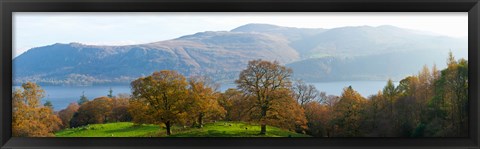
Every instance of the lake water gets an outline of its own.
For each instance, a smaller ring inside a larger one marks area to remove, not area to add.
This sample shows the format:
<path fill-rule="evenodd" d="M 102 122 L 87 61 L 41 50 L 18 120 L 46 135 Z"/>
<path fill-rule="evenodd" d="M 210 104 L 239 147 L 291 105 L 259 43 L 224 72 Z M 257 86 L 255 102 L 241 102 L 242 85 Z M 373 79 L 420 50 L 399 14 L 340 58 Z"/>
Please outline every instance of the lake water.
<path fill-rule="evenodd" d="M 107 96 L 111 87 L 114 96 L 121 93 L 130 94 L 131 92 L 130 86 L 126 85 L 124 86 L 87 86 L 83 87 L 61 86 L 42 86 L 46 93 L 45 98 L 41 100 L 43 104 L 46 100 L 50 100 L 54 106 L 54 110 L 59 110 L 63 109 L 68 106 L 69 103 L 75 102 L 79 99 L 83 92 L 88 99 L 91 100 L 97 97 L 103 96 Z M 309 84 L 313 84 L 319 91 L 323 91 L 327 93 L 327 95 L 341 95 L 343 88 L 350 86 L 350 85 L 363 96 L 368 97 L 369 95 L 376 94 L 380 89 L 381 91 L 386 84 L 386 81 L 339 81 L 335 82 L 330 82 L 308 83 Z M 236 88 L 236 84 L 225 84 L 220 87 L 220 91 L 224 91 L 229 88 Z M 395 81 L 394 84 L 398 84 Z"/>
<path fill-rule="evenodd" d="M 55 111 L 60 110 L 66 108 L 69 104 L 73 102 L 77 102 L 82 95 L 82 91 L 89 100 L 91 100 L 97 97 L 103 96 L 107 96 L 111 87 L 112 91 L 112 94 L 115 95 L 122 93 L 130 94 L 131 92 L 130 86 L 125 86 L 81 86 L 77 87 L 69 86 L 41 86 L 41 88 L 45 90 L 45 98 L 42 99 L 42 105 L 46 100 L 50 100 L 52 102 Z M 14 87 L 17 88 L 19 87 Z"/>

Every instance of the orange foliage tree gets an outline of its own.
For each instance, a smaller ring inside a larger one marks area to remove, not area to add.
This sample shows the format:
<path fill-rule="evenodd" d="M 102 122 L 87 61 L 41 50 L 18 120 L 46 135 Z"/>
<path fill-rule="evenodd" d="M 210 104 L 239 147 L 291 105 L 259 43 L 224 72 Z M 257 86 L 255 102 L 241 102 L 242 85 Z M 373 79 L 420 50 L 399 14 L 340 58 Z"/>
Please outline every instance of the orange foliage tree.
<path fill-rule="evenodd" d="M 203 127 L 204 119 L 210 119 L 215 120 L 224 117 L 226 112 L 224 108 L 219 104 L 218 99 L 220 95 L 219 93 L 215 91 L 215 87 L 213 83 L 206 77 L 191 77 L 188 82 L 189 84 L 189 94 L 190 102 L 192 102 L 192 107 L 189 111 L 191 116 L 195 117 L 198 127 Z"/>
<path fill-rule="evenodd" d="M 113 101 L 112 102 L 112 107 L 113 105 L 112 111 L 109 117 L 109 120 L 113 122 L 120 122 L 131 121 L 132 119 L 132 117 L 128 111 L 130 96 L 125 94 L 120 94 L 117 96 L 112 96 Z M 110 94 L 109 96 L 111 96 Z"/>
<path fill-rule="evenodd" d="M 227 89 L 224 93 L 223 92 L 219 98 L 219 104 L 226 110 L 225 119 L 225 120 L 230 121 L 248 121 L 249 119 L 249 114 L 247 113 L 250 105 L 254 104 L 249 102 L 254 100 L 247 100 L 248 97 L 243 96 L 242 92 L 232 88 L 229 88 L 231 89 Z"/>
<path fill-rule="evenodd" d="M 113 104 L 113 99 L 106 97 L 100 97 L 82 104 L 78 110 L 74 115 L 70 122 L 70 126 L 72 127 L 76 127 L 85 125 L 90 124 L 94 124 L 110 122 L 110 121 L 109 117 L 112 111 L 113 107 L 112 102 Z"/>
<path fill-rule="evenodd" d="M 78 110 L 80 106 L 79 107 L 78 103 L 74 102 L 75 103 L 71 103 L 64 109 L 59 111 L 58 114 L 59 118 L 62 120 L 63 128 L 69 128 L 70 126 L 70 121 L 73 117 L 74 115 Z"/>
<path fill-rule="evenodd" d="M 365 104 L 368 101 L 364 98 L 356 91 L 350 86 L 345 88 L 338 102 L 335 106 L 335 118 L 334 120 L 336 125 L 338 126 L 339 130 L 337 130 L 337 136 L 349 137 L 360 136 L 361 134 L 361 124 L 363 120 L 363 115 Z"/>
<path fill-rule="evenodd" d="M 305 111 L 305 115 L 307 120 L 307 124 L 308 128 L 307 133 L 308 134 L 318 137 L 326 137 L 329 135 L 328 130 L 329 123 L 332 118 L 333 118 L 330 111 L 328 106 L 327 105 L 323 105 L 316 101 L 314 101 L 308 103 L 304 105 Z"/>
<path fill-rule="evenodd" d="M 43 89 L 36 84 L 31 82 L 26 82 L 28 83 L 22 84 L 22 89 L 15 89 L 12 94 L 12 103 L 13 101 L 12 112 L 13 116 L 12 123 L 12 135 L 16 137 L 49 137 L 54 136 L 53 132 L 59 130 L 62 123 L 59 117 L 53 113 L 53 109 L 50 107 L 42 106 L 40 103 L 40 99 L 44 98 L 45 93 Z"/>
<path fill-rule="evenodd" d="M 293 98 L 291 90 L 291 83 L 290 78 L 293 70 L 280 65 L 278 62 L 273 62 L 258 60 L 253 60 L 248 63 L 247 68 L 241 72 L 239 78 L 235 81 L 239 89 L 247 96 L 254 97 L 252 98 L 244 98 L 248 100 L 250 99 L 254 100 L 248 102 L 253 103 L 249 109 L 251 116 L 256 118 L 260 122 L 261 126 L 260 134 L 266 134 L 266 127 L 267 123 L 274 124 L 280 123 L 288 127 L 291 126 L 305 126 L 305 119 L 303 110 Z M 288 115 L 289 112 L 293 112 L 299 115 Z"/>
<path fill-rule="evenodd" d="M 134 80 L 131 84 L 133 95 L 131 102 L 132 106 L 129 107 L 133 108 L 130 113 L 134 116 L 133 121 L 136 123 L 145 123 L 164 124 L 166 128 L 166 134 L 171 135 L 171 126 L 175 123 L 184 123 L 186 117 L 191 104 L 188 100 L 188 93 L 187 86 L 188 84 L 185 77 L 175 71 L 162 70 L 162 71 L 153 73 L 152 75 Z"/>

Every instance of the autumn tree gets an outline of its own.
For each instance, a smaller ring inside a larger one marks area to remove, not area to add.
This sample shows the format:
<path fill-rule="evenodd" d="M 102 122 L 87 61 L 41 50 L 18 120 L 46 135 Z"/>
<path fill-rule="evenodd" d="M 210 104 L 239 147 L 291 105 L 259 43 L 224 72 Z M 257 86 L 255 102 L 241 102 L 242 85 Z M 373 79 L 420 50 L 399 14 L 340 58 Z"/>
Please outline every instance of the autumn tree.
<path fill-rule="evenodd" d="M 340 136 L 344 137 L 348 136 L 353 137 L 363 136 L 380 137 L 463 137 L 468 136 L 468 61 L 464 59 L 456 60 L 450 52 L 447 61 L 447 68 L 442 70 L 438 70 L 435 64 L 430 68 L 425 65 L 417 75 L 409 76 L 401 80 L 397 86 L 394 85 L 392 80 L 388 80 L 384 88 L 374 95 L 369 96 L 369 100 L 366 100 L 350 87 L 346 88 L 340 97 L 328 96 L 324 101 L 319 104 L 313 101 L 307 102 L 304 107 L 309 126 L 308 133 L 315 136 Z M 325 117 L 329 121 L 327 124 L 319 123 L 324 121 Z M 319 132 L 325 131 L 327 135 Z M 334 118 L 328 119 L 329 115 Z M 326 110 L 322 109 L 326 106 Z"/>
<path fill-rule="evenodd" d="M 356 136 L 357 137 L 361 135 L 362 115 L 365 106 L 366 100 L 356 91 L 350 86 L 345 88 L 338 102 L 335 106 L 335 120 L 336 126 L 337 124 L 339 128 L 337 136 L 352 137 Z"/>
<path fill-rule="evenodd" d="M 340 97 L 338 96 L 332 95 L 328 95 L 327 97 L 326 95 L 326 100 L 324 102 L 325 106 L 326 105 L 331 109 L 333 109 L 334 105 L 336 105 L 340 99 Z"/>
<path fill-rule="evenodd" d="M 387 82 L 386 86 L 383 89 L 383 96 L 388 100 L 389 106 L 388 104 L 389 108 L 390 116 L 395 116 L 393 115 L 394 107 L 393 109 L 394 102 L 398 95 L 398 93 L 397 89 L 393 83 L 393 82 L 390 78 Z"/>
<path fill-rule="evenodd" d="M 453 78 L 455 78 L 450 80 L 449 85 L 454 92 L 454 96 L 456 96 L 455 98 L 451 99 L 454 104 L 453 106 L 455 110 L 454 112 L 456 112 L 454 122 L 456 124 L 455 131 L 455 136 L 467 136 L 468 132 L 468 62 L 464 59 L 459 59 L 456 67 L 449 67 L 450 71 L 451 74 L 455 74 Z M 447 75 L 446 77 L 452 77 Z"/>
<path fill-rule="evenodd" d="M 327 107 L 327 111 L 330 118 L 328 123 L 327 124 L 326 128 L 327 132 L 326 136 L 329 137 L 335 136 L 336 134 L 336 129 L 337 125 L 335 123 L 335 119 L 333 118 L 336 111 L 335 110 L 336 104 L 340 101 L 340 97 L 338 96 L 332 95 L 328 95 L 327 97 L 326 95 L 326 100 L 322 104 L 326 106 Z"/>
<path fill-rule="evenodd" d="M 364 111 L 366 112 L 364 116 L 365 122 L 365 131 L 367 131 L 368 132 L 364 135 L 367 136 L 378 136 L 385 137 L 387 132 L 391 128 L 388 128 L 392 125 L 385 123 L 387 119 L 389 119 L 386 108 L 389 105 L 385 102 L 382 91 L 378 91 L 377 94 L 372 95 L 367 98 L 369 99 L 367 102 L 365 106 L 366 110 Z"/>
<path fill-rule="evenodd" d="M 294 97 L 301 106 L 304 107 L 304 105 L 310 102 L 315 101 L 320 101 L 325 99 L 325 93 L 321 94 L 324 95 L 320 97 L 321 93 L 316 89 L 314 85 L 308 85 L 304 82 L 302 80 L 298 80 L 294 82 L 292 87 L 293 95 Z"/>
<path fill-rule="evenodd" d="M 398 91 L 393 82 L 390 78 L 387 82 L 386 86 L 383 89 L 383 96 L 386 101 L 385 103 L 388 103 L 388 109 L 389 117 L 388 117 L 391 122 L 390 124 L 393 124 L 392 127 L 394 129 L 398 128 L 397 127 L 395 124 L 396 119 L 395 108 L 394 104 L 398 97 Z"/>
<path fill-rule="evenodd" d="M 110 121 L 115 122 L 123 122 L 130 121 L 133 119 L 128 110 L 129 106 L 129 104 L 130 96 L 125 94 L 120 94 L 116 96 L 111 96 L 113 97 L 112 104 L 112 110 L 109 116 Z"/>
<path fill-rule="evenodd" d="M 154 117 L 157 116 L 151 113 L 148 113 L 151 109 L 149 104 L 145 104 L 144 101 L 134 100 L 133 99 L 129 101 L 128 110 L 129 113 L 132 117 L 132 123 L 133 121 L 135 125 L 146 124 L 157 124 L 161 123 L 157 121 L 158 117 Z"/>
<path fill-rule="evenodd" d="M 78 110 L 80 106 L 79 107 L 78 103 L 74 102 L 75 103 L 70 103 L 66 108 L 59 111 L 58 114 L 58 115 L 62 122 L 64 128 L 69 128 L 70 126 L 70 121 L 73 117 L 73 116 Z"/>
<path fill-rule="evenodd" d="M 396 100 L 394 104 L 395 114 L 394 124 L 395 128 L 391 130 L 395 137 L 411 137 L 413 133 L 412 133 L 415 128 L 420 122 L 417 114 L 421 110 L 418 110 L 416 105 L 417 103 L 416 99 L 412 96 L 399 96 L 397 100 Z"/>
<path fill-rule="evenodd" d="M 419 89 L 419 82 L 418 77 L 412 76 L 408 76 L 400 81 L 398 87 L 397 85 L 397 89 L 399 96 L 414 96 L 415 98 L 416 94 L 415 96 L 418 87 Z"/>
<path fill-rule="evenodd" d="M 465 59 L 456 60 L 450 51 L 447 61 L 447 68 L 441 71 L 440 77 L 438 79 L 435 83 L 435 95 L 429 103 L 430 110 L 429 111 L 430 114 L 429 121 L 425 126 L 425 135 L 430 136 L 447 136 L 454 137 L 467 136 L 468 132 L 468 86 L 468 63 Z"/>
<path fill-rule="evenodd" d="M 304 111 L 303 107 L 298 104 L 295 99 L 292 98 L 292 94 L 291 90 L 287 89 L 280 89 L 271 93 L 270 97 L 276 99 L 271 104 L 270 109 L 267 114 L 265 121 L 267 125 L 268 124 L 282 128 L 288 129 L 292 131 L 296 131 L 298 133 L 305 133 L 305 130 L 308 128 L 306 124 L 307 122 L 305 115 L 305 111 Z M 254 113 L 262 113 L 258 111 Z M 256 98 L 251 98 L 254 99 Z"/>
<path fill-rule="evenodd" d="M 249 113 L 247 113 L 250 105 L 253 105 L 254 101 L 246 98 L 250 98 L 252 97 L 244 96 L 242 92 L 236 89 L 232 88 L 230 88 L 220 95 L 219 99 L 219 103 L 226 111 L 225 116 L 225 120 L 230 121 L 246 121 L 250 120 L 249 117 Z"/>
<path fill-rule="evenodd" d="M 433 94 L 432 89 L 432 76 L 429 69 L 425 64 L 422 69 L 418 74 L 417 79 L 418 77 L 418 87 L 416 93 L 416 97 L 415 97 L 419 106 L 419 111 L 420 109 L 421 113 L 425 113 L 427 112 L 426 109 L 428 101 L 432 98 Z M 425 120 L 426 119 L 422 120 L 425 121 Z"/>
<path fill-rule="evenodd" d="M 215 84 L 207 77 L 196 76 L 194 77 L 190 77 L 188 82 L 189 86 L 188 88 L 189 92 L 189 101 L 192 102 L 191 108 L 190 110 L 193 116 L 196 117 L 196 122 L 198 125 L 198 127 L 203 127 L 204 121 L 206 119 L 219 119 L 224 117 L 226 111 L 223 107 L 219 105 L 218 100 L 220 94 L 216 90 Z"/>
<path fill-rule="evenodd" d="M 328 121 L 330 116 L 326 114 L 330 114 L 329 111 L 328 106 L 321 104 L 326 102 L 327 96 L 325 92 L 321 92 L 317 90 L 315 86 L 311 84 L 307 85 L 306 83 L 301 80 L 296 80 L 293 84 L 291 89 L 293 93 L 292 94 L 294 98 L 300 105 L 305 111 L 308 129 L 307 132 L 308 133 L 315 136 L 327 136 Z"/>
<path fill-rule="evenodd" d="M 81 105 L 80 106 L 77 112 L 75 113 L 70 122 L 70 126 L 72 127 L 76 127 L 83 126 L 89 124 L 99 124 L 103 123 L 112 122 L 109 118 L 110 115 L 112 111 L 113 106 L 112 104 L 113 99 L 106 97 L 98 97 L 100 98 L 95 98 L 94 100 L 87 102 Z"/>
<path fill-rule="evenodd" d="M 415 127 L 421 123 L 423 117 L 425 117 L 424 109 L 426 108 L 423 100 L 417 99 L 421 96 L 417 95 L 420 94 L 419 87 L 420 87 L 419 80 L 417 76 L 408 76 L 400 81 L 398 87 L 397 85 L 398 97 L 397 101 L 395 104 L 397 119 L 396 126 L 400 126 L 397 130 L 397 136 L 409 137 L 414 135 L 414 131 Z"/>
<path fill-rule="evenodd" d="M 307 123 L 308 129 L 307 134 L 318 137 L 327 137 L 329 134 L 329 123 L 333 117 L 332 116 L 328 106 L 315 101 L 308 103 L 304 105 L 306 120 L 307 118 Z"/>
<path fill-rule="evenodd" d="M 251 109 L 257 113 L 253 113 L 258 119 L 260 123 L 261 127 L 260 134 L 266 134 L 266 128 L 267 122 L 271 122 L 271 118 L 276 116 L 280 116 L 285 110 L 287 105 L 295 105 L 294 103 L 290 103 L 285 105 L 279 105 L 279 103 L 283 103 L 288 98 L 284 95 L 289 95 L 291 100 L 292 98 L 290 89 L 291 87 L 291 83 L 290 79 L 292 72 L 292 70 L 284 66 L 281 66 L 277 61 L 273 62 L 258 60 L 249 61 L 247 68 L 240 73 L 239 78 L 235 81 L 238 88 L 248 96 L 254 97 L 255 102 L 253 102 Z"/>
<path fill-rule="evenodd" d="M 134 122 L 139 123 L 152 122 L 156 124 L 165 124 L 167 136 L 171 134 L 171 126 L 175 123 L 184 121 L 189 107 L 188 94 L 187 86 L 188 84 L 185 77 L 175 71 L 162 70 L 162 71 L 153 73 L 152 75 L 134 80 L 131 84 L 133 94 L 132 105 L 139 105 L 141 110 L 133 110 Z M 143 118 L 135 118 L 138 116 Z"/>
<path fill-rule="evenodd" d="M 50 107 L 42 106 L 40 103 L 40 99 L 44 98 L 45 94 L 44 90 L 36 84 L 31 82 L 27 82 L 22 85 L 21 89 L 15 89 L 12 94 L 12 112 L 13 116 L 12 123 L 12 135 L 16 137 L 49 137 L 54 136 L 53 132 L 58 130 L 61 126 L 61 121 L 58 116 L 53 113 L 53 109 Z"/>

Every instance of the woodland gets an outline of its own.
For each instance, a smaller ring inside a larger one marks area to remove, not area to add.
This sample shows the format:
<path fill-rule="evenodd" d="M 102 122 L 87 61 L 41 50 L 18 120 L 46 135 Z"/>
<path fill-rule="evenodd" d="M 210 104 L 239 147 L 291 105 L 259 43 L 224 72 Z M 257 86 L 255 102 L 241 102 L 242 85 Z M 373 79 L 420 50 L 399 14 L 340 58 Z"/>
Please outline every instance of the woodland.
<path fill-rule="evenodd" d="M 104 97 L 98 97 L 91 100 L 82 95 L 78 101 L 59 111 L 54 111 L 51 102 L 40 103 L 46 92 L 36 83 L 28 82 L 12 92 L 13 114 L 12 125 L 14 137 L 55 137 L 60 132 L 70 130 L 80 131 L 94 125 L 100 125 L 132 123 L 132 127 L 148 126 L 154 132 L 153 136 L 181 136 L 222 137 L 217 133 L 208 133 L 200 135 L 188 134 L 181 135 L 174 130 L 206 129 L 214 124 L 229 126 L 241 124 L 242 129 L 255 131 L 255 136 L 267 136 L 277 130 L 288 131 L 287 137 L 297 135 L 319 137 L 468 137 L 468 61 L 464 59 L 456 60 L 451 52 L 446 60 L 447 67 L 440 70 L 434 65 L 430 67 L 426 66 L 415 75 L 405 77 L 396 85 L 389 79 L 378 93 L 364 98 L 351 86 L 346 86 L 340 96 L 328 95 L 303 81 L 292 79 L 293 70 L 275 61 L 253 60 L 242 70 L 235 81 L 237 88 L 232 88 L 222 92 L 218 91 L 218 85 L 212 82 L 212 78 L 201 76 L 186 77 L 174 70 L 159 70 L 148 76 L 138 78 L 131 82 L 131 94 L 112 95 L 112 91 Z M 228 136 L 245 136 L 239 133 L 232 133 Z M 230 129 L 225 129 L 222 134 L 229 134 Z"/>

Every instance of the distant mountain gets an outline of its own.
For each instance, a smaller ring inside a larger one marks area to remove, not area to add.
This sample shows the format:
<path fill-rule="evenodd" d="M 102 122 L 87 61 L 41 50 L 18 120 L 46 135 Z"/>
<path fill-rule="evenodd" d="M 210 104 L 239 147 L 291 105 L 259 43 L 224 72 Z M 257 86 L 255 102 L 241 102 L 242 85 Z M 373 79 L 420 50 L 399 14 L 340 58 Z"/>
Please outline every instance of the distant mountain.
<path fill-rule="evenodd" d="M 245 67 L 247 62 L 252 59 L 256 59 L 277 60 L 283 63 L 288 63 L 299 59 L 298 53 L 292 48 L 288 46 L 288 42 L 283 38 L 266 34 L 252 33 L 222 32 L 204 32 L 182 37 L 177 39 L 146 44 L 126 46 L 94 46 L 75 43 L 65 44 L 56 44 L 32 49 L 19 56 L 13 60 L 15 78 L 15 82 L 19 83 L 27 81 L 33 81 L 50 84 L 80 84 L 87 85 L 109 83 L 128 83 L 133 79 L 141 76 L 150 75 L 152 72 L 165 69 L 176 70 L 187 76 L 192 75 L 215 75 L 217 81 L 228 80 L 237 76 L 241 68 Z"/>
<path fill-rule="evenodd" d="M 302 40 L 306 39 L 314 35 L 316 35 L 323 32 L 328 30 L 319 28 L 320 29 L 312 28 L 304 28 L 284 27 L 267 24 L 248 24 L 241 26 L 230 31 L 233 32 L 249 32 L 266 33 L 268 34 L 280 36 L 286 38 L 290 42 Z"/>
<path fill-rule="evenodd" d="M 312 29 L 285 27 L 264 24 L 248 24 L 229 31 L 221 31 L 217 32 L 209 31 L 183 36 L 175 39 L 145 44 L 122 46 L 96 46 L 77 43 L 63 44 L 56 44 L 31 49 L 17 57 L 13 61 L 14 84 L 19 84 L 28 81 L 34 81 L 41 84 L 67 85 L 122 84 L 126 84 L 138 77 L 149 75 L 154 71 L 166 69 L 176 70 L 187 76 L 198 75 L 207 75 L 219 82 L 232 82 L 245 67 L 248 61 L 253 59 L 276 60 L 292 68 L 296 77 L 311 81 L 360 80 L 374 80 L 402 76 L 415 73 L 425 64 L 431 65 L 435 63 L 440 67 L 444 66 L 447 53 L 451 49 L 457 57 L 467 57 L 467 40 L 424 34 L 414 31 L 390 26 L 368 27 L 370 26 L 345 27 L 329 29 Z"/>
<path fill-rule="evenodd" d="M 424 51 L 403 51 L 388 53 L 360 56 L 345 58 L 333 57 L 311 58 L 287 64 L 287 66 L 293 69 L 294 73 L 294 77 L 302 79 L 309 82 L 336 81 L 367 80 L 383 80 L 392 79 L 398 81 L 409 75 L 415 75 L 421 70 L 424 65 L 426 65 L 430 68 L 435 64 L 439 68 L 444 68 L 446 64 L 446 59 L 448 55 L 448 51 L 442 50 L 435 51 L 431 50 L 426 50 Z"/>

